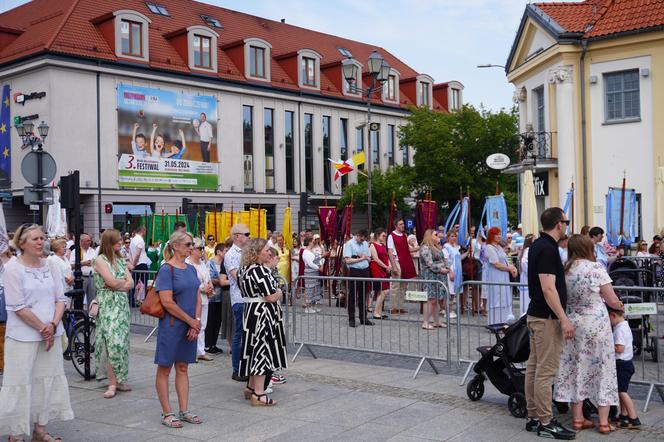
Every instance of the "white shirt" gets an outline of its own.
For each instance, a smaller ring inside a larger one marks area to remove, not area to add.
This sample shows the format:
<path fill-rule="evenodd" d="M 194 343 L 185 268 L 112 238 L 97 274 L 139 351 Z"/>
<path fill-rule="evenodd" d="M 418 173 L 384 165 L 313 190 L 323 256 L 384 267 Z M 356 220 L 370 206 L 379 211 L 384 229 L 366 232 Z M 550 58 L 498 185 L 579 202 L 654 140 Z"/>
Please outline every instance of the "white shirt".
<path fill-rule="evenodd" d="M 201 122 L 198 129 L 200 140 L 201 141 L 206 142 L 210 142 L 213 136 L 213 132 L 211 124 L 206 120 L 206 121 Z"/>
<path fill-rule="evenodd" d="M 209 301 L 207 294 L 203 290 L 211 280 L 209 269 L 205 262 L 200 259 L 198 264 L 194 264 L 192 260 L 191 261 L 189 257 L 185 259 L 185 263 L 192 265 L 196 270 L 198 278 L 200 282 L 199 286 L 202 305 L 208 305 Z"/>
<path fill-rule="evenodd" d="M 302 259 L 305 266 L 305 272 L 310 273 L 315 273 L 317 274 L 319 270 L 319 265 L 315 262 L 320 262 L 320 258 L 316 256 L 314 252 L 310 250 L 305 248 L 302 254 Z"/>
<path fill-rule="evenodd" d="M 55 313 L 56 302 L 66 302 L 63 286 L 60 278 L 53 275 L 45 259 L 41 259 L 39 268 L 26 267 L 17 260 L 12 260 L 5 265 L 4 284 L 7 315 L 6 336 L 18 341 L 29 342 L 37 342 L 44 341 L 40 333 L 17 316 L 16 312 L 28 307 L 36 317 L 46 324 L 52 321 Z M 56 336 L 60 336 L 64 330 L 61 322 L 56 329 Z"/>
<path fill-rule="evenodd" d="M 231 298 L 231 305 L 240 304 L 244 302 L 241 291 L 239 287 L 237 279 L 232 275 L 232 271 L 234 270 L 238 271 L 240 267 L 242 253 L 242 249 L 238 246 L 234 244 L 231 248 L 225 255 L 224 260 L 224 264 L 230 284 L 229 287 Z"/>
<path fill-rule="evenodd" d="M 398 261 L 398 257 L 397 255 L 395 246 L 394 241 L 391 235 L 388 235 L 387 244 L 388 252 L 392 254 L 394 258 L 395 261 Z M 403 233 L 397 232 L 396 230 L 391 233 L 398 236 L 403 236 Z"/>
<path fill-rule="evenodd" d="M 88 247 L 87 251 L 81 248 L 82 257 L 81 262 L 92 260 L 97 257 L 97 253 L 92 247 Z M 92 266 L 81 266 L 81 271 L 83 276 L 92 276 Z M 75 262 L 75 253 L 71 253 L 69 261 L 72 266 Z"/>
<path fill-rule="evenodd" d="M 62 257 L 55 255 L 50 255 L 46 260 L 49 267 L 55 278 L 56 277 L 60 277 L 62 281 L 63 285 L 65 291 L 69 291 L 73 286 L 68 284 L 65 281 L 65 277 L 69 277 L 73 274 L 73 270 L 64 257 Z"/>
<path fill-rule="evenodd" d="M 633 338 L 632 333 L 627 320 L 623 320 L 623 321 L 615 325 L 613 329 L 613 334 L 614 344 L 624 346 L 624 351 L 621 353 L 616 353 L 615 355 L 616 359 L 627 361 L 633 360 Z"/>
<path fill-rule="evenodd" d="M 143 150 L 139 150 L 137 145 L 135 141 L 131 142 L 132 153 L 138 158 L 144 158 L 148 157 L 148 153 L 145 150 L 145 145 Z"/>
<path fill-rule="evenodd" d="M 146 253 L 145 242 L 141 235 L 136 234 L 131 240 L 129 248 L 130 259 L 132 262 L 136 254 L 140 253 L 138 260 L 135 265 L 145 264 L 150 267 L 151 262 Z"/>

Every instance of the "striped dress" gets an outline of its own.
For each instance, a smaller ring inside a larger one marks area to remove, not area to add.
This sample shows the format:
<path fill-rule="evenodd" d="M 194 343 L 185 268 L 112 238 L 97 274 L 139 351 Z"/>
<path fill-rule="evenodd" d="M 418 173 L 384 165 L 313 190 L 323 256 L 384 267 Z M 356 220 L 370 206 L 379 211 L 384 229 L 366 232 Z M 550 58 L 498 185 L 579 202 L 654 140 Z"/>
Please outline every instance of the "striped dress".
<path fill-rule="evenodd" d="M 259 376 L 281 369 L 287 369 L 286 343 L 284 326 L 279 303 L 263 302 L 262 298 L 276 292 L 278 288 L 277 282 L 266 267 L 254 264 L 250 266 L 241 268 L 237 276 L 244 301 L 242 348 L 240 364 L 240 375 L 245 376 Z"/>

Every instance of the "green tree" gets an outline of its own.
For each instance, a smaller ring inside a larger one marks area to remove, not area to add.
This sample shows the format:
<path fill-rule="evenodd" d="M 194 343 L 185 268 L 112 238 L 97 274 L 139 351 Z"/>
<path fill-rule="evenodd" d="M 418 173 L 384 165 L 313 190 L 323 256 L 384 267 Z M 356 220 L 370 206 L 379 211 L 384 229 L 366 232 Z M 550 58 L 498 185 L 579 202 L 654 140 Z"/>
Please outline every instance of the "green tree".
<path fill-rule="evenodd" d="M 373 204 L 372 215 L 372 223 L 374 228 L 387 226 L 391 203 L 393 194 L 398 212 L 408 211 L 409 208 L 404 199 L 410 196 L 413 190 L 413 181 L 414 169 L 409 166 L 396 166 L 383 173 L 377 169 L 372 172 L 372 200 Z M 353 202 L 354 211 L 366 213 L 367 205 L 367 176 L 360 174 L 358 178 L 358 183 L 349 185 L 344 190 L 343 196 L 338 202 L 338 207 L 341 208 Z"/>
<path fill-rule="evenodd" d="M 413 109 L 411 114 L 407 118 L 407 124 L 401 127 L 400 132 L 401 145 L 414 147 L 415 153 L 415 164 L 410 187 L 416 189 L 421 197 L 428 188 L 432 193 L 433 199 L 441 203 L 448 201 L 452 209 L 459 197 L 460 188 L 466 196 L 466 190 L 470 189 L 472 214 L 475 221 L 479 217 L 486 196 L 495 194 L 497 185 L 505 195 L 511 222 L 516 222 L 517 188 L 516 176 L 503 174 L 496 170 L 490 169 L 486 164 L 487 156 L 494 153 L 504 153 L 514 160 L 519 143 L 517 114 L 514 110 L 493 112 L 480 108 L 479 110 L 467 105 L 457 112 L 449 113 L 437 113 L 424 108 Z"/>

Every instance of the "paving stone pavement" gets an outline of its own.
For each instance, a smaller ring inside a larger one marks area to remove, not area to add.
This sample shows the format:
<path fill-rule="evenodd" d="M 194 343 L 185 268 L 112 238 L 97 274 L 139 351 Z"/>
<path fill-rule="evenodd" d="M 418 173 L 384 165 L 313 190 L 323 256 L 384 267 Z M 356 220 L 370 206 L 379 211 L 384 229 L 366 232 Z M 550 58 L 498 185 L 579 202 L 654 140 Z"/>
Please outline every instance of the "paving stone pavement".
<path fill-rule="evenodd" d="M 65 362 L 76 420 L 69 422 L 54 422 L 47 427 L 50 432 L 62 436 L 65 441 L 201 441 L 205 440 L 236 441 L 358 441 L 362 440 L 391 441 L 506 441 L 539 440 L 524 430 L 525 421 L 512 418 L 507 409 L 506 398 L 488 384 L 484 398 L 476 403 L 468 400 L 463 386 L 458 386 L 464 370 L 439 364 L 441 375 L 425 369 L 413 380 L 413 372 L 418 360 L 315 348 L 317 360 L 304 353 L 286 370 L 287 383 L 275 386 L 274 398 L 281 403 L 272 408 L 252 407 L 242 398 L 242 385 L 230 379 L 230 357 L 228 352 L 216 356 L 214 362 L 194 364 L 190 368 L 191 386 L 190 409 L 206 421 L 200 426 L 187 425 L 182 429 L 169 429 L 159 424 L 160 407 L 154 389 L 154 340 L 143 343 L 144 335 L 132 334 L 132 348 L 130 358 L 130 381 L 133 391 L 119 394 L 112 400 L 102 399 L 105 383 L 86 382 Z M 645 425 L 641 431 L 619 431 L 607 437 L 592 431 L 581 432 L 576 440 L 664 440 L 664 405 L 658 400 L 651 404 L 650 410 L 640 416 Z M 176 409 L 176 396 L 171 389 L 171 401 Z"/>

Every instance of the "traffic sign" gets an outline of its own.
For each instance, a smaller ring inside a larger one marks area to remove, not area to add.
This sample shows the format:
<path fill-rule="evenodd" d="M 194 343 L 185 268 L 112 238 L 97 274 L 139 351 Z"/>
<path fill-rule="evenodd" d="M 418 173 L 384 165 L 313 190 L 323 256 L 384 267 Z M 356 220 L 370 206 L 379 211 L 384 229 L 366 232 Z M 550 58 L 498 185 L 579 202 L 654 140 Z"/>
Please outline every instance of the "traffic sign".
<path fill-rule="evenodd" d="M 45 188 L 31 187 L 29 186 L 24 188 L 24 204 L 29 205 L 38 204 L 36 205 L 43 204 L 49 205 L 53 204 L 53 188 Z"/>
<path fill-rule="evenodd" d="M 414 221 L 411 219 L 407 219 L 406 222 L 406 228 L 410 230 L 412 230 L 414 227 Z"/>
<path fill-rule="evenodd" d="M 21 172 L 26 181 L 34 186 L 47 185 L 53 180 L 56 174 L 56 163 L 53 157 L 49 153 L 41 151 L 31 151 L 23 159 L 21 165 Z M 42 163 L 41 183 L 38 172 L 40 158 Z"/>

